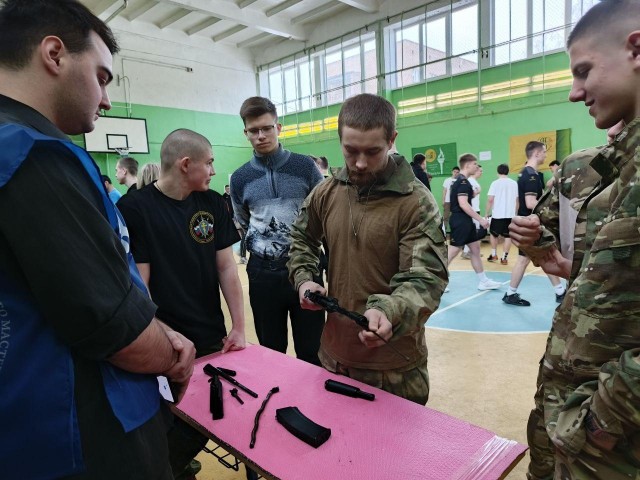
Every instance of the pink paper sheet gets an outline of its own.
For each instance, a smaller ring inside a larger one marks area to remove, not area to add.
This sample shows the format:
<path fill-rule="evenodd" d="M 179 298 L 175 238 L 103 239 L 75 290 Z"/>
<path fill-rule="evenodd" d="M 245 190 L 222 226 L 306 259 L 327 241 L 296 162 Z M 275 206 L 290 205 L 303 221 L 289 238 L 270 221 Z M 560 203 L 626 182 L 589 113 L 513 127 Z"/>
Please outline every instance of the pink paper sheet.
<path fill-rule="evenodd" d="M 255 463 L 271 477 L 286 480 L 311 480 L 346 479 L 353 480 L 466 479 L 481 480 L 498 479 L 525 450 L 525 446 L 496 437 L 492 432 L 369 386 L 260 346 L 251 345 L 241 351 L 217 354 L 198 359 L 187 393 L 177 408 L 178 414 L 207 431 L 213 440 Z M 231 385 L 223 379 L 224 399 L 224 419 L 213 421 L 209 409 L 209 378 L 201 370 L 206 363 L 235 370 L 237 380 L 259 394 L 257 400 L 240 390 L 244 406 L 230 396 Z M 332 430 L 328 441 L 316 449 L 296 438 L 276 421 L 275 409 L 294 405 L 311 420 Z M 374 402 L 339 395 L 324 390 L 324 381 L 331 378 L 353 385 L 376 395 Z M 267 393 L 275 385 L 281 390 L 272 396 L 261 418 L 255 448 L 248 448 L 255 415 Z"/>

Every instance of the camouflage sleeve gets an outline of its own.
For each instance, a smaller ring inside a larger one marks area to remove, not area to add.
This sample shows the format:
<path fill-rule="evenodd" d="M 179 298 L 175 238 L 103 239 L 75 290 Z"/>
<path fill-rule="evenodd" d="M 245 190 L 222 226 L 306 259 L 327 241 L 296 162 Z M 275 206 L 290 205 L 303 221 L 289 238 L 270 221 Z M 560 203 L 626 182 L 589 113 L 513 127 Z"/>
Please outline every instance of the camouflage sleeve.
<path fill-rule="evenodd" d="M 624 433 L 635 434 L 640 430 L 640 348 L 624 351 L 618 362 L 608 362 L 602 366 L 599 374 L 598 387 L 591 400 L 590 410 L 597 420 L 602 430 L 614 436 L 619 437 Z"/>
<path fill-rule="evenodd" d="M 300 285 L 306 281 L 311 281 L 320 274 L 318 269 L 322 235 L 322 225 L 315 200 L 318 189 L 314 189 L 304 201 L 297 219 L 293 224 L 290 233 L 291 241 L 288 264 L 289 280 L 297 291 Z"/>
<path fill-rule="evenodd" d="M 367 308 L 375 308 L 383 311 L 393 326 L 394 335 L 401 335 L 423 325 L 430 315 L 438 308 L 443 291 L 448 283 L 447 254 L 444 235 L 441 229 L 442 220 L 438 208 L 431 194 L 427 194 L 420 199 L 418 208 L 412 218 L 412 224 L 408 225 L 401 236 L 400 245 L 400 271 L 391 278 L 390 285 L 392 293 L 388 295 L 376 294 L 370 296 L 367 303 Z"/>

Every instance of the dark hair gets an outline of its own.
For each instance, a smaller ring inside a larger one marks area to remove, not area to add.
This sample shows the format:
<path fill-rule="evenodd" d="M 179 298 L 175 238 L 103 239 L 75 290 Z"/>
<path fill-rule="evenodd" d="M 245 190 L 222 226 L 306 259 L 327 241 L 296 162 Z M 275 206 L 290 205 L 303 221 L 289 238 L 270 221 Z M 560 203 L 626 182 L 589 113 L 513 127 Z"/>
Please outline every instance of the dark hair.
<path fill-rule="evenodd" d="M 416 153 L 413 158 L 412 163 L 416 165 L 421 165 L 426 159 L 425 155 L 421 153 Z"/>
<path fill-rule="evenodd" d="M 460 169 L 463 169 L 465 166 L 467 164 L 474 161 L 477 161 L 477 157 L 474 155 L 470 153 L 466 153 L 462 155 L 461 155 L 458 162 L 460 166 Z"/>
<path fill-rule="evenodd" d="M 230 187 L 230 185 L 225 185 L 224 189 L 225 188 Z"/>
<path fill-rule="evenodd" d="M 111 178 L 106 175 L 101 175 L 101 178 L 103 183 L 106 182 L 110 184 L 112 184 Z"/>
<path fill-rule="evenodd" d="M 119 48 L 110 28 L 87 8 L 76 0 L 4 0 L 0 9 L 0 65 L 17 70 L 25 67 L 29 62 L 35 49 L 44 37 L 52 35 L 60 38 L 69 52 L 74 53 L 80 53 L 91 47 L 90 32 L 95 32 L 103 41 L 112 54 L 118 53 Z"/>
<path fill-rule="evenodd" d="M 253 118 L 261 116 L 268 113 L 273 115 L 277 120 L 277 111 L 273 102 L 267 98 L 263 97 L 256 96 L 248 98 L 244 101 L 240 109 L 240 115 L 245 125 L 246 125 L 247 118 Z"/>
<path fill-rule="evenodd" d="M 454 166 L 451 171 L 452 173 L 456 170 L 460 171 L 460 167 L 456 166 Z"/>
<path fill-rule="evenodd" d="M 509 168 L 507 164 L 500 164 L 497 168 L 497 173 L 501 175 L 507 175 L 509 172 Z"/>
<path fill-rule="evenodd" d="M 132 157 L 122 157 L 116 162 L 130 174 L 134 176 L 137 176 L 139 164 L 137 160 Z"/>
<path fill-rule="evenodd" d="M 526 144 L 525 149 L 525 154 L 527 159 L 530 159 L 536 150 L 543 148 L 545 145 L 544 143 L 537 141 L 531 141 Z"/>
<path fill-rule="evenodd" d="M 567 48 L 570 48 L 575 41 L 589 34 L 595 33 L 596 31 L 614 34 L 619 31 L 619 22 L 627 20 L 631 20 L 636 24 L 640 13 L 640 3 L 636 0 L 603 0 L 589 9 L 580 19 L 570 34 L 567 41 Z M 621 32 L 626 35 L 632 30 Z"/>
<path fill-rule="evenodd" d="M 345 126 L 362 131 L 370 131 L 381 127 L 384 129 L 386 141 L 391 141 L 395 132 L 396 126 L 396 112 L 394 106 L 387 100 L 379 96 L 365 93 L 348 98 L 342 105 L 338 118 L 338 129 L 339 137 L 342 138 L 342 131 Z"/>
<path fill-rule="evenodd" d="M 554 166 L 558 166 L 560 165 L 559 161 L 555 160 L 549 163 L 549 167 Z"/>

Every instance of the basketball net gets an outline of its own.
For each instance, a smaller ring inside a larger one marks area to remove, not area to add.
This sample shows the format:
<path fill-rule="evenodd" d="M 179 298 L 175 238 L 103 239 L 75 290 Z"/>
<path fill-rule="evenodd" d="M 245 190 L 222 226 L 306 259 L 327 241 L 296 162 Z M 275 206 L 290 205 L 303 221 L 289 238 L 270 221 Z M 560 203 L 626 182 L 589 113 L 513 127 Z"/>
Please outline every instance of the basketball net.
<path fill-rule="evenodd" d="M 124 157 L 128 155 L 130 150 L 129 148 L 114 148 L 115 151 L 122 157 Z"/>

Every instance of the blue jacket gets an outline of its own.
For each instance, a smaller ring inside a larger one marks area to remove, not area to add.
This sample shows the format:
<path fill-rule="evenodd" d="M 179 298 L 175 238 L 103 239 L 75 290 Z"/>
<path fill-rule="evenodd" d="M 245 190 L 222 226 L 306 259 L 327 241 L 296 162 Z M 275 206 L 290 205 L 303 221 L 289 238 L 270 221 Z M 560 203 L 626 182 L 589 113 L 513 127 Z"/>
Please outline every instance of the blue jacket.
<path fill-rule="evenodd" d="M 0 383 L 2 390 L 0 397 L 0 434 L 2 477 L 6 479 L 32 479 L 57 478 L 82 472 L 84 468 L 78 422 L 74 399 L 74 363 L 69 348 L 57 338 L 54 331 L 40 312 L 29 291 L 0 270 Z M 129 252 L 126 225 L 104 190 L 98 168 L 87 152 L 70 142 L 49 137 L 29 128 L 13 124 L 0 125 L 0 189 L 8 183 L 34 147 L 51 142 L 61 143 L 72 152 L 85 169 L 101 195 L 108 220 L 128 252 L 131 280 L 136 286 L 147 292 Z M 155 415 L 160 405 L 157 382 L 154 376 L 126 372 L 107 362 L 100 362 L 100 369 L 106 394 L 114 414 L 126 432 L 136 429 Z M 34 462 L 32 446 L 34 439 L 45 448 L 38 449 L 38 458 Z M 29 426 L 38 428 L 36 433 Z"/>

